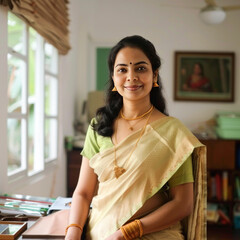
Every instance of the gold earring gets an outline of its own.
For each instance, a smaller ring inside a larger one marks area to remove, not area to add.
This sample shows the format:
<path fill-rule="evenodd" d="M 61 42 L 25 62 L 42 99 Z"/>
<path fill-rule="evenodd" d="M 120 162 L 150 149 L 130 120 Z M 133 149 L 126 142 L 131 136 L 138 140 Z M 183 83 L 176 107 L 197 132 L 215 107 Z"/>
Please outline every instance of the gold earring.
<path fill-rule="evenodd" d="M 157 82 L 153 82 L 153 87 L 159 87 L 159 86 Z"/>
<path fill-rule="evenodd" d="M 116 88 L 114 85 L 114 88 L 112 90 L 113 92 L 118 90 Z"/>

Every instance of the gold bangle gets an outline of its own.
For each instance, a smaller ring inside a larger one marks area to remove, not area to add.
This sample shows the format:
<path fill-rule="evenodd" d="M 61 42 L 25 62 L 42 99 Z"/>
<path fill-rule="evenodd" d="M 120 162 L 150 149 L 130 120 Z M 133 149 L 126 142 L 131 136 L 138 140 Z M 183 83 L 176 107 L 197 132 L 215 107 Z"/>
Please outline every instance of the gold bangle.
<path fill-rule="evenodd" d="M 121 231 L 123 235 L 125 240 L 130 240 L 135 239 L 139 237 L 142 237 L 143 233 L 143 229 L 141 221 L 137 219 L 137 220 L 131 222 L 121 227 L 120 228 Z"/>
<path fill-rule="evenodd" d="M 141 238 L 143 234 L 143 229 L 141 221 L 138 219 L 134 221 L 138 222 L 137 223 L 139 227 L 139 233 L 140 231 L 139 236 Z"/>
<path fill-rule="evenodd" d="M 66 228 L 65 233 L 66 236 L 68 229 L 68 228 L 72 227 L 76 227 L 80 229 L 82 232 L 83 230 L 83 229 L 79 224 L 71 223 L 73 224 L 69 224 Z"/>
<path fill-rule="evenodd" d="M 125 240 L 129 240 L 127 235 L 126 234 L 124 227 L 122 227 L 124 226 L 120 227 L 120 229 L 123 235 Z"/>

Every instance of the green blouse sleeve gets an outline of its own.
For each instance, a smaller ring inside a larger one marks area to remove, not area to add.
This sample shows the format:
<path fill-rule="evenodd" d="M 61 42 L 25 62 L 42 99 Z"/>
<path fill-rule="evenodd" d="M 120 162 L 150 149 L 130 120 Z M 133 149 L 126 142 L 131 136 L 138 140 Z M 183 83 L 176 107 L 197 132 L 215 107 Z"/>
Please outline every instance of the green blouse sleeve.
<path fill-rule="evenodd" d="M 88 159 L 90 159 L 96 154 L 99 152 L 100 146 L 98 144 L 97 137 L 97 133 L 93 130 L 92 125 L 95 121 L 95 119 L 92 119 L 92 120 L 88 128 L 88 129 L 85 140 L 84 145 L 84 147 L 81 153 L 81 155 L 82 155 Z"/>
<path fill-rule="evenodd" d="M 180 168 L 177 171 L 170 179 L 168 182 L 169 187 L 171 188 L 181 184 L 192 182 L 194 182 L 192 166 L 192 156 L 190 155 Z"/>

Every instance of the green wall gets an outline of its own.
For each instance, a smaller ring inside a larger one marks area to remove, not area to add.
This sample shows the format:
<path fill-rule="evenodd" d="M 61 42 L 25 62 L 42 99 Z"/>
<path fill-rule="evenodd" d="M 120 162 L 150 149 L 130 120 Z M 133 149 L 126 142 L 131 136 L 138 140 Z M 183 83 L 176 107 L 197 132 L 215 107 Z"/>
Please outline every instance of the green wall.
<path fill-rule="evenodd" d="M 100 47 L 96 49 L 96 53 L 97 59 L 96 68 L 96 90 L 105 90 L 107 85 L 108 79 L 108 70 L 107 61 L 109 53 L 111 48 L 101 47 Z"/>

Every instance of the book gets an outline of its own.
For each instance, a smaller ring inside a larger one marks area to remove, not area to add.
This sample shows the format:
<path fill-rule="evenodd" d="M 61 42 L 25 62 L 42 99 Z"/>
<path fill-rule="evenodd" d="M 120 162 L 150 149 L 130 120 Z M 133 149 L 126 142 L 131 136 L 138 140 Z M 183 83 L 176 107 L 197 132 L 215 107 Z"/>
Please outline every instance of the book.
<path fill-rule="evenodd" d="M 224 204 L 218 204 L 218 209 L 219 219 L 219 223 L 223 225 L 230 224 L 231 224 L 231 221 L 229 216 L 230 210 L 228 205 Z"/>
<path fill-rule="evenodd" d="M 28 216 L 33 216 L 37 217 L 46 215 L 48 211 L 54 200 L 52 199 L 39 198 L 35 197 L 19 195 L 0 195 L 0 211 L 5 214 L 12 214 L 10 215 L 17 214 L 24 214 Z"/>
<path fill-rule="evenodd" d="M 222 174 L 222 184 L 223 200 L 226 201 L 228 200 L 228 172 L 226 171 L 225 170 Z"/>
<path fill-rule="evenodd" d="M 240 180 L 239 176 L 236 176 L 235 181 L 236 194 L 236 198 L 239 199 L 240 199 Z"/>
<path fill-rule="evenodd" d="M 221 224 L 231 224 L 231 220 L 230 219 L 228 215 L 227 217 L 227 215 L 223 210 L 219 209 L 218 212 L 220 219 Z"/>
<path fill-rule="evenodd" d="M 211 178 L 210 182 L 211 180 L 211 192 L 210 190 L 211 193 L 210 197 L 213 199 L 217 197 L 216 186 L 216 181 L 215 176 L 211 176 L 210 180 Z"/>
<path fill-rule="evenodd" d="M 4 195 L 0 195 L 0 198 L 3 199 L 8 199 L 19 200 L 35 202 L 40 203 L 51 205 L 56 199 L 56 198 L 43 197 L 35 196 L 26 195 L 16 194 L 2 194 Z"/>
<path fill-rule="evenodd" d="M 217 198 L 218 200 L 222 200 L 222 186 L 221 182 L 222 183 L 220 174 L 218 173 L 217 172 L 215 176 L 216 182 L 216 192 Z"/>
<path fill-rule="evenodd" d="M 218 222 L 219 216 L 218 209 L 218 205 L 214 203 L 207 203 L 207 221 L 214 222 L 214 223 Z"/>
<path fill-rule="evenodd" d="M 59 196 L 50 207 L 47 212 L 47 214 L 49 214 L 53 212 L 66 209 L 70 209 L 71 203 L 72 202 L 72 198 L 61 197 Z"/>

